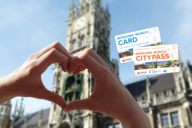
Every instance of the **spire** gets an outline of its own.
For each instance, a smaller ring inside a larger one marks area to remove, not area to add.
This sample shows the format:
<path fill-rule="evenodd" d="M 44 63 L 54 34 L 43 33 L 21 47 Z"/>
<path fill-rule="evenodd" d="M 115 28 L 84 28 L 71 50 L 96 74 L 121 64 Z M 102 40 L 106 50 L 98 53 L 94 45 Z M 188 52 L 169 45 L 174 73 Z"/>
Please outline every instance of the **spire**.
<path fill-rule="evenodd" d="M 70 10 L 74 10 L 75 7 L 74 0 L 71 0 Z"/>
<path fill-rule="evenodd" d="M 15 106 L 14 112 L 14 116 L 17 116 L 18 105 L 18 101 L 17 99 Z"/>
<path fill-rule="evenodd" d="M 80 0 L 80 4 L 84 4 L 90 2 L 90 0 Z"/>
<path fill-rule="evenodd" d="M 23 116 L 24 114 L 24 108 L 25 108 L 23 103 L 24 99 L 23 96 L 21 100 L 20 112 L 20 116 Z"/>
<path fill-rule="evenodd" d="M 109 6 L 108 2 L 106 5 L 106 16 L 110 17 Z"/>
<path fill-rule="evenodd" d="M 190 88 L 191 90 L 192 88 L 192 77 L 191 73 L 192 75 L 191 69 L 191 65 L 189 60 L 187 61 L 186 72 L 187 80 L 189 84 Z"/>
<path fill-rule="evenodd" d="M 151 91 L 150 93 L 151 86 L 150 79 L 148 77 L 146 81 L 146 85 L 147 97 L 148 101 L 151 101 Z"/>
<path fill-rule="evenodd" d="M 188 59 L 187 64 L 187 66 L 190 67 L 191 65 L 190 61 Z"/>
<path fill-rule="evenodd" d="M 23 128 L 27 128 L 28 126 L 28 113 L 25 117 L 24 115 L 24 121 Z"/>
<path fill-rule="evenodd" d="M 38 123 L 38 127 L 41 128 L 43 125 L 43 109 L 41 109 L 39 118 Z"/>
<path fill-rule="evenodd" d="M 74 0 L 71 0 L 70 11 L 69 15 L 69 19 L 73 19 L 75 14 L 75 5 Z"/>
<path fill-rule="evenodd" d="M 22 114 L 23 108 L 23 97 L 22 97 L 20 102 L 19 111 L 19 116 L 23 115 Z"/>
<path fill-rule="evenodd" d="M 106 12 L 110 13 L 109 12 L 109 4 L 107 2 L 106 7 Z"/>

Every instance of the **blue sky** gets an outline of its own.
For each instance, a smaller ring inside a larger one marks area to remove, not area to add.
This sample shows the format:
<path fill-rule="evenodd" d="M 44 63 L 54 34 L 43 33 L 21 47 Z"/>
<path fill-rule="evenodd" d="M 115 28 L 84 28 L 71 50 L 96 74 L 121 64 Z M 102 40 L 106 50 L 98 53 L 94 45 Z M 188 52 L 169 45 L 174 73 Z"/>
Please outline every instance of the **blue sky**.
<path fill-rule="evenodd" d="M 66 35 L 67 27 L 66 23 L 70 1 L 68 0 L 59 0 L 55 1 L 51 0 L 8 0 L 0 0 L 0 68 L 0 76 L 6 75 L 21 65 L 30 54 L 39 50 L 54 41 L 59 40 L 64 45 Z M 192 63 L 192 58 L 190 53 L 192 50 L 192 40 L 191 36 L 192 30 L 192 0 L 147 0 L 143 1 L 139 0 L 103 0 L 103 7 L 108 2 L 111 14 L 111 58 L 115 58 L 118 59 L 118 56 L 115 44 L 114 35 L 121 34 L 150 27 L 157 26 L 160 28 L 162 39 L 165 44 L 174 43 L 178 44 L 182 61 L 191 60 Z M 128 83 L 142 79 L 144 77 L 135 77 L 133 69 L 133 63 L 129 63 L 125 64 L 120 64 L 120 78 L 123 83 Z M 30 113 L 48 107 L 52 104 L 47 101 L 30 98 L 24 98 L 24 102 L 26 109 L 25 113 Z M 43 80 L 47 88 L 51 90 L 52 88 L 53 74 L 52 65 L 43 75 Z M 20 99 L 19 97 L 12 100 L 13 106 L 18 99 Z"/>

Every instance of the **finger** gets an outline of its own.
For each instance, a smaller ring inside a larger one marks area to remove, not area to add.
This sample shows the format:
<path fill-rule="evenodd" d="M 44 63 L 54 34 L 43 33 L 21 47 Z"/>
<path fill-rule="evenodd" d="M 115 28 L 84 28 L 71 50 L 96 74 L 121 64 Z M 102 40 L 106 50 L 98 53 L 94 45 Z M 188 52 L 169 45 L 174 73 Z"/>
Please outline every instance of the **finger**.
<path fill-rule="evenodd" d="M 89 50 L 85 50 L 80 54 L 78 55 L 79 61 L 91 72 L 96 80 L 97 82 L 97 80 L 102 72 L 103 67 L 102 66 L 102 65 L 95 60 L 95 59 L 90 56 L 89 55 Z"/>
<path fill-rule="evenodd" d="M 44 72 L 47 68 L 48 66 L 54 63 L 59 63 L 64 71 L 68 70 L 67 69 L 69 59 L 68 58 L 68 57 L 56 49 L 54 48 L 52 48 L 52 49 L 43 55 L 37 60 L 39 64 L 38 67 L 38 71 L 39 69 L 40 73 Z"/>
<path fill-rule="evenodd" d="M 78 74 L 86 69 L 85 66 L 81 65 L 77 66 L 77 67 L 75 71 L 73 71 L 73 74 L 77 75 Z"/>
<path fill-rule="evenodd" d="M 107 63 L 97 54 L 94 50 L 90 50 L 89 55 L 91 56 L 101 64 L 103 65 L 107 65 Z"/>
<path fill-rule="evenodd" d="M 85 70 L 87 68 L 83 65 L 79 65 L 78 67 L 78 71 L 76 72 L 80 72 Z"/>
<path fill-rule="evenodd" d="M 53 48 L 57 49 L 59 51 L 68 57 L 72 57 L 71 56 L 67 50 L 58 42 L 55 42 L 50 45 L 46 47 L 37 53 L 36 54 L 36 58 L 39 58 L 40 57 L 47 52 Z"/>
<path fill-rule="evenodd" d="M 44 93 L 44 95 L 43 99 L 45 99 L 57 104 L 58 105 L 62 108 L 65 109 L 66 105 L 66 104 L 63 98 L 60 96 L 48 90 Z"/>
<path fill-rule="evenodd" d="M 90 110 L 94 108 L 94 106 L 90 101 L 89 99 L 83 99 L 85 100 L 81 100 L 75 101 L 66 105 L 65 110 L 66 111 L 78 110 L 83 109 L 89 109 Z"/>
<path fill-rule="evenodd" d="M 94 50 L 90 50 L 89 56 L 90 55 L 91 56 L 96 60 L 102 65 L 105 66 L 110 69 L 111 73 L 112 72 L 115 76 L 116 74 L 114 70 L 111 65 L 110 65 L 103 60 Z"/>
<path fill-rule="evenodd" d="M 69 62 L 68 68 L 68 72 L 75 74 L 77 74 L 86 69 L 82 62 L 80 61 L 78 57 L 72 57 Z"/>
<path fill-rule="evenodd" d="M 77 57 L 74 57 L 70 58 L 70 60 L 68 66 L 68 72 L 71 73 L 72 73 L 77 70 L 79 61 L 77 61 Z"/>

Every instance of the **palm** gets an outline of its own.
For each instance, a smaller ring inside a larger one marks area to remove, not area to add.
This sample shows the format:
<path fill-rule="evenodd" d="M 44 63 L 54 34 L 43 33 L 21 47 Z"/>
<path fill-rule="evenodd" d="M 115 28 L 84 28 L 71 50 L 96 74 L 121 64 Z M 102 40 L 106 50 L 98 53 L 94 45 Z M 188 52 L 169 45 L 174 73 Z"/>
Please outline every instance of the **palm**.
<path fill-rule="evenodd" d="M 67 69 L 68 59 L 70 56 L 68 52 L 59 43 L 55 43 L 42 50 L 41 51 L 31 55 L 23 65 L 13 73 L 14 79 L 15 80 L 17 84 L 13 85 L 14 94 L 12 95 L 17 96 L 32 97 L 41 99 L 45 99 L 53 102 L 59 105 L 63 108 L 65 107 L 65 103 L 62 97 L 46 89 L 42 81 L 41 77 L 42 73 L 46 70 L 48 66 L 54 63 L 58 63 L 61 65 L 62 69 L 66 71 Z"/>

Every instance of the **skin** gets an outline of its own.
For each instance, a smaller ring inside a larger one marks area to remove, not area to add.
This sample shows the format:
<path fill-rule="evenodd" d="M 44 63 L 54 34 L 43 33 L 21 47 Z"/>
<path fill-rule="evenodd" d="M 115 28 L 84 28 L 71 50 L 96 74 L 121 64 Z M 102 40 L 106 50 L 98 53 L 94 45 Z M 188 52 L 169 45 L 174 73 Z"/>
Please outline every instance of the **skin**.
<path fill-rule="evenodd" d="M 151 128 L 150 123 L 148 118 L 145 114 L 144 112 L 138 105 L 127 89 L 125 88 L 118 78 L 115 72 L 112 67 L 99 57 L 94 51 L 90 49 L 85 49 L 82 53 L 75 57 L 70 61 L 70 67 L 69 71 L 75 74 L 77 74 L 86 69 L 88 69 L 92 74 L 95 80 L 95 83 L 93 92 L 91 96 L 86 99 L 78 101 L 73 102 L 67 105 L 65 109 L 66 111 L 70 111 L 80 109 L 88 109 L 93 111 L 98 112 L 104 113 L 110 115 L 110 116 L 120 120 L 124 128 Z"/>
<path fill-rule="evenodd" d="M 66 49 L 63 48 L 61 44 L 57 43 L 54 43 L 49 46 L 36 53 L 32 54 L 21 67 L 20 67 L 15 71 L 7 76 L 0 78 L 0 103 L 2 103 L 7 100 L 8 100 L 17 96 L 28 97 L 33 97 L 35 98 L 48 100 L 53 102 L 59 105 L 64 109 L 66 105 L 62 97 L 46 89 L 43 83 L 41 78 L 41 74 L 46 70 L 48 66 L 54 63 L 59 63 L 64 71 L 68 70 L 67 69 L 68 59 L 69 61 L 70 56 Z"/>
<path fill-rule="evenodd" d="M 80 109 L 86 109 L 107 114 L 115 118 L 120 120 L 124 128 L 151 128 L 150 123 L 147 117 L 141 108 L 137 104 L 127 89 L 125 89 L 115 73 L 111 66 L 101 59 L 95 52 L 90 49 L 86 49 L 78 55 L 74 57 L 70 55 L 67 51 L 60 43 L 54 43 L 49 46 L 38 52 L 29 57 L 25 63 L 13 73 L 0 79 L 0 104 L 8 100 L 17 96 L 30 97 L 48 100 L 55 103 L 59 105 L 66 111 L 70 111 Z M 54 63 L 59 63 L 64 71 L 67 71 L 72 73 L 77 74 L 84 70 L 88 69 L 92 74 L 95 80 L 95 84 L 93 92 L 91 96 L 86 99 L 77 101 L 67 104 L 64 101 L 62 97 L 46 89 L 41 79 L 41 74 L 46 70 L 49 65 Z"/>

